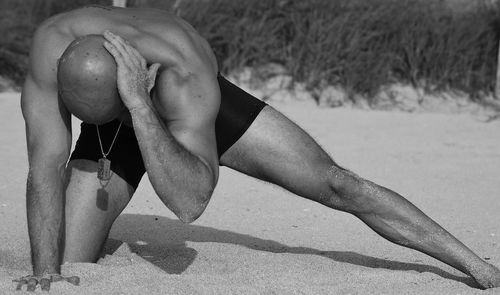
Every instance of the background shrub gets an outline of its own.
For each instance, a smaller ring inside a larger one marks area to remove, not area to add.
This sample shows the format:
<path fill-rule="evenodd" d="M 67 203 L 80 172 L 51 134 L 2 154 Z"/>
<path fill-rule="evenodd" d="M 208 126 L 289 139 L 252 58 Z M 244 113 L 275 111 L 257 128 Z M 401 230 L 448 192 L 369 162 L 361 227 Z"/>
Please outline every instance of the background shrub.
<path fill-rule="evenodd" d="M 111 4 L 111 0 L 104 1 L 78 0 L 69 1 L 57 0 L 0 0 L 0 76 L 8 77 L 18 85 L 22 85 L 28 66 L 28 57 L 31 40 L 34 31 L 39 23 L 50 16 L 71 9 L 90 3 L 107 5 Z"/>
<path fill-rule="evenodd" d="M 383 87 L 397 82 L 423 88 L 429 92 L 460 91 L 468 93 L 474 100 L 489 94 L 494 91 L 498 49 L 498 10 L 479 5 L 463 10 L 452 9 L 446 2 L 437 0 L 310 0 L 306 1 L 274 0 L 129 0 L 129 6 L 161 8 L 175 12 L 192 24 L 211 44 L 218 58 L 221 71 L 227 73 L 240 70 L 244 67 L 253 67 L 276 63 L 282 64 L 297 82 L 304 82 L 310 90 L 329 85 L 341 86 L 351 94 L 358 94 L 370 99 Z M 40 21 L 56 13 L 91 3 L 108 4 L 112 1 L 71 1 L 3 0 L 0 4 L 0 75 L 5 75 L 20 83 L 25 76 L 30 39 L 34 29 Z"/>
<path fill-rule="evenodd" d="M 183 1 L 180 11 L 181 15 L 196 27 L 210 42 L 219 58 L 222 71 L 227 72 L 246 66 L 257 66 L 276 61 L 285 66 L 294 78 L 312 88 L 327 84 L 341 86 L 352 94 L 361 94 L 369 99 L 383 86 L 397 82 L 421 87 L 430 92 L 457 90 L 469 93 L 473 99 L 494 91 L 498 45 L 498 16 L 495 10 L 479 5 L 468 10 L 458 12 L 442 1 L 404 0 L 319 0 L 297 1 L 221 0 L 202 1 Z"/>

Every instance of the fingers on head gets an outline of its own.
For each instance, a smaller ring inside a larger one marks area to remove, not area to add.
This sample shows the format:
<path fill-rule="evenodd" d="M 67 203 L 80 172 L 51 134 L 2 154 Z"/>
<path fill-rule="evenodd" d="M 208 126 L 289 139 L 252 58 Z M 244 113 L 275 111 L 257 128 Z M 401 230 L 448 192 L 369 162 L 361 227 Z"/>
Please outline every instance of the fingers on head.
<path fill-rule="evenodd" d="M 115 59 L 117 63 L 123 63 L 124 56 L 126 56 L 127 52 L 124 46 L 122 41 L 118 40 L 116 35 L 109 35 L 110 33 L 109 34 L 105 34 L 106 40 L 103 44 L 104 46 L 108 51 Z"/>
<path fill-rule="evenodd" d="M 127 40 L 118 35 L 116 35 L 108 31 L 104 31 L 104 36 L 108 42 L 107 45 L 105 41 L 105 47 L 110 51 L 114 51 L 113 57 L 117 58 L 122 57 L 127 57 L 127 61 L 135 63 L 139 65 L 143 68 L 145 68 L 147 64 L 145 59 L 133 45 Z"/>
<path fill-rule="evenodd" d="M 142 56 L 138 50 L 129 43 L 124 47 L 124 48 L 133 60 L 132 61 L 139 65 L 142 69 L 146 68 L 147 63 L 143 56 Z"/>
<path fill-rule="evenodd" d="M 107 41 L 105 43 L 104 41 L 104 46 L 108 51 L 115 59 L 118 63 L 118 59 L 120 59 L 122 58 L 122 54 L 118 49 L 118 48 L 111 43 Z"/>
<path fill-rule="evenodd" d="M 156 74 L 156 73 L 159 69 L 161 65 L 160 63 L 155 63 L 150 66 L 150 70 L 151 72 Z"/>
<path fill-rule="evenodd" d="M 113 45 L 115 44 L 109 43 L 104 43 L 105 48 L 112 54 L 118 65 L 134 65 L 138 66 L 142 69 L 145 69 L 147 65 L 146 60 L 142 56 L 136 49 L 131 46 L 120 48 Z"/>
<path fill-rule="evenodd" d="M 159 69 L 161 65 L 159 63 L 155 63 L 150 66 L 148 72 L 149 79 L 154 83 L 155 79 L 156 81 L 156 76 Z"/>
<path fill-rule="evenodd" d="M 141 67 L 145 69 L 147 68 L 147 63 L 144 57 L 140 56 L 139 59 Z"/>
<path fill-rule="evenodd" d="M 118 50 L 123 50 L 124 45 L 125 43 L 123 38 L 118 35 L 114 34 L 109 31 L 105 31 L 103 35 L 107 41 L 114 45 Z"/>

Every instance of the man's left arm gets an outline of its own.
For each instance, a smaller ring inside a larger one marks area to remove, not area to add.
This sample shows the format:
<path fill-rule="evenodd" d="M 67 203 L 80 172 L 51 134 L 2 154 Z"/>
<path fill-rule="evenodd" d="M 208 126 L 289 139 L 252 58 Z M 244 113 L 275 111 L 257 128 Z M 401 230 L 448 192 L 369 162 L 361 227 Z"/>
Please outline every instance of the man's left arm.
<path fill-rule="evenodd" d="M 218 178 L 218 160 L 217 156 L 213 121 L 208 118 L 185 120 L 171 124 L 167 128 L 154 108 L 149 103 L 143 106 L 132 110 L 131 114 L 134 128 L 150 182 L 161 200 L 184 222 L 191 222 L 197 219 L 203 212 L 208 204 Z"/>
<path fill-rule="evenodd" d="M 118 86 L 122 100 L 131 113 L 134 129 L 149 178 L 155 191 L 168 208 L 174 212 L 182 222 L 191 222 L 197 219 L 204 211 L 210 199 L 218 178 L 218 160 L 215 136 L 215 121 L 221 101 L 215 73 L 211 83 L 209 77 L 206 87 L 199 86 L 205 91 L 202 98 L 189 92 L 193 84 L 192 77 L 183 76 L 172 71 L 162 75 L 159 85 L 169 84 L 167 96 L 178 96 L 171 100 L 175 103 L 169 106 L 169 112 L 177 115 L 166 123 L 160 115 L 149 96 L 149 92 L 154 84 L 159 64 L 154 64 L 148 70 L 145 60 L 134 48 L 127 44 L 118 36 L 106 32 L 104 35 L 109 42 L 104 45 L 115 58 L 118 70 Z"/>

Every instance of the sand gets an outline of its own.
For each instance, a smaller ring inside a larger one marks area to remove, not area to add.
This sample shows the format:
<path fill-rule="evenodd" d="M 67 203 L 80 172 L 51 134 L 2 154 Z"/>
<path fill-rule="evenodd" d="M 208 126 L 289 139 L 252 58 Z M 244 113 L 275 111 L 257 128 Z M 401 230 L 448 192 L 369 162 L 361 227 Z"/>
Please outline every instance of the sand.
<path fill-rule="evenodd" d="M 394 245 L 381 238 L 353 216 L 329 209 L 228 169 L 222 168 L 219 184 L 204 215 L 193 224 L 183 225 L 156 197 L 148 181 L 144 178 L 136 195 L 112 228 L 106 250 L 108 254 L 96 264 L 78 263 L 63 265 L 63 274 L 81 276 L 81 285 L 77 287 L 66 283 L 54 283 L 49 294 L 500 294 L 500 289 L 484 291 L 479 290 L 472 279 L 448 266 L 421 253 Z M 369 179 L 398 191 L 489 262 L 500 267 L 500 119 L 486 124 L 476 116 L 460 114 L 407 113 L 318 108 L 310 103 L 303 102 L 275 106 L 306 129 L 341 165 Z M 0 294 L 19 294 L 11 280 L 30 273 L 29 242 L 26 225 L 25 186 L 27 163 L 24 123 L 20 111 L 18 93 L 2 93 L 0 97 L 0 221 Z M 74 123 L 75 136 L 79 132 Z"/>

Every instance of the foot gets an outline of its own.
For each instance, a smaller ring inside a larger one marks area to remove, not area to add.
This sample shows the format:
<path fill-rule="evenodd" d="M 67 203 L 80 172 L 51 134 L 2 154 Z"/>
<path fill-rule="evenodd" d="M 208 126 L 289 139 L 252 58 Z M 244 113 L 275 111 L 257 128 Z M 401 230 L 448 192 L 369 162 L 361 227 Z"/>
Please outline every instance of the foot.
<path fill-rule="evenodd" d="M 487 289 L 492 288 L 496 288 L 500 287 L 500 270 L 496 267 L 490 264 L 486 263 L 485 268 L 480 271 L 478 270 L 477 274 L 472 276 L 475 280 L 482 288 Z"/>

